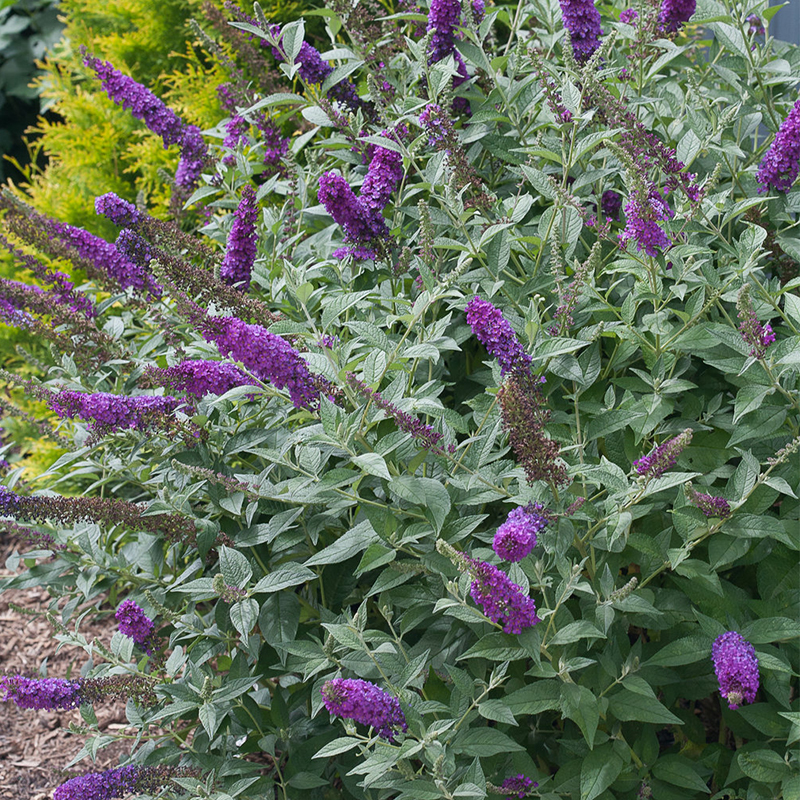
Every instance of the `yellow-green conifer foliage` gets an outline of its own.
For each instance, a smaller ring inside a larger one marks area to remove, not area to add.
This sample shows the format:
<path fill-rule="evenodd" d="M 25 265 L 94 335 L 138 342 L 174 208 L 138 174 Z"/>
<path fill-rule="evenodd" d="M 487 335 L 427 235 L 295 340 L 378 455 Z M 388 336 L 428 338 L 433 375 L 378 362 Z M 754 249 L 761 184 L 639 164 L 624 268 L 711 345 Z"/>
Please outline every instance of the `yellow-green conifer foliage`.
<path fill-rule="evenodd" d="M 160 168 L 174 173 L 178 158 L 177 146 L 165 151 L 159 138 L 125 110 L 115 105 L 100 88 L 100 82 L 81 63 L 80 46 L 85 46 L 97 57 L 108 60 L 166 101 L 186 121 L 204 128 L 214 125 L 222 116 L 215 94 L 215 87 L 225 76 L 193 43 L 188 18 L 200 15 L 200 0 L 112 0 L 99 4 L 92 0 L 61 0 L 67 24 L 64 38 L 50 55 L 42 81 L 44 101 L 63 118 L 59 121 L 41 120 L 32 136 L 50 159 L 43 172 L 30 174 L 30 183 L 25 189 L 33 205 L 39 210 L 64 222 L 79 225 L 102 235 L 114 235 L 107 222 L 94 214 L 94 197 L 110 190 L 133 201 L 141 190 L 153 214 L 166 214 L 169 202 L 169 187 L 157 176 Z"/>

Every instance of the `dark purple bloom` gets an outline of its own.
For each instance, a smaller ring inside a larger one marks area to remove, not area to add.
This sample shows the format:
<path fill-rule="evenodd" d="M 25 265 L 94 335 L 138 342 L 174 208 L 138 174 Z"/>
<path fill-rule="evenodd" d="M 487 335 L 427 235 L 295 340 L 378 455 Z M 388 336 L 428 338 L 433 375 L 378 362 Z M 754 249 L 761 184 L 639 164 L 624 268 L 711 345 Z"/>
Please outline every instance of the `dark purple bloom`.
<path fill-rule="evenodd" d="M 514 509 L 509 513 L 505 522 L 498 527 L 493 542 L 493 549 L 499 557 L 511 562 L 518 562 L 530 553 L 537 543 L 537 534 L 549 524 L 548 518 L 541 513 L 542 505 L 532 503 L 525 506 L 521 506 Z"/>
<path fill-rule="evenodd" d="M 510 777 L 505 779 L 500 787 L 502 792 L 506 793 L 504 800 L 514 800 L 515 797 L 521 800 L 527 796 L 530 789 L 538 787 L 538 783 L 527 777 L 523 774 L 517 774 L 516 776 Z"/>
<path fill-rule="evenodd" d="M 564 27 L 569 31 L 575 58 L 580 62 L 587 60 L 599 47 L 602 32 L 600 15 L 595 6 L 593 0 L 559 0 L 561 8 Z"/>
<path fill-rule="evenodd" d="M 207 154 L 207 149 L 199 129 L 193 125 L 187 125 L 151 91 L 115 68 L 111 64 L 88 54 L 83 48 L 84 64 L 95 72 L 108 96 L 115 102 L 131 112 L 134 117 L 143 121 L 148 128 L 161 137 L 165 147 L 179 143 L 181 150 L 181 157 L 175 179 L 177 186 L 186 189 L 195 186 Z"/>
<path fill-rule="evenodd" d="M 668 32 L 675 32 L 685 23 L 687 23 L 696 10 L 696 0 L 663 0 L 661 8 L 660 19 L 661 23 Z"/>
<path fill-rule="evenodd" d="M 120 632 L 133 640 L 137 644 L 150 653 L 154 643 L 154 636 L 155 624 L 145 613 L 143 609 L 131 600 L 125 600 L 118 608 L 115 613 L 115 617 L 119 625 Z"/>
<path fill-rule="evenodd" d="M 752 644 L 748 642 L 737 631 L 730 631 L 718 636 L 712 647 L 712 657 L 722 697 L 728 701 L 730 708 L 735 710 L 744 702 L 750 703 L 754 701 L 759 685 L 758 661 Z"/>
<path fill-rule="evenodd" d="M 113 192 L 110 192 L 95 198 L 95 209 L 96 213 L 104 216 L 119 227 L 130 228 L 135 228 L 140 222 L 141 214 L 133 204 L 121 198 Z"/>
<path fill-rule="evenodd" d="M 0 701 L 13 701 L 19 708 L 42 710 L 67 710 L 79 707 L 84 701 L 82 682 L 59 679 L 36 679 L 19 676 L 2 676 L 0 680 Z"/>
<path fill-rule="evenodd" d="M 318 198 L 332 217 L 344 230 L 348 247 L 340 253 L 350 256 L 355 250 L 368 252 L 370 258 L 375 256 L 377 243 L 388 238 L 389 232 L 380 211 L 370 208 L 355 195 L 344 177 L 333 172 L 328 172 L 320 177 Z"/>
<path fill-rule="evenodd" d="M 470 589 L 470 596 L 483 608 L 483 612 L 490 620 L 503 626 L 504 632 L 517 634 L 539 622 L 534 600 L 524 593 L 519 585 L 512 582 L 505 573 L 487 562 L 478 561 L 467 556 L 463 556 L 467 564 L 467 570 L 473 579 Z"/>
<path fill-rule="evenodd" d="M 393 742 L 397 733 L 407 731 L 407 724 L 398 700 L 372 683 L 361 679 L 346 679 L 336 678 L 325 683 L 321 689 L 324 705 L 330 713 L 377 729 L 379 736 Z"/>
<path fill-rule="evenodd" d="M 319 401 L 319 389 L 305 362 L 288 342 L 259 325 L 247 324 L 234 317 L 208 318 L 203 335 L 206 340 L 214 342 L 221 353 L 243 363 L 247 369 L 262 381 L 269 381 L 279 389 L 288 388 L 293 403 L 298 407 L 312 407 Z"/>
<path fill-rule="evenodd" d="M 604 217 L 611 219 L 618 220 L 622 204 L 622 196 L 618 193 L 612 190 L 607 190 L 603 192 L 601 199 L 601 207 Z"/>
<path fill-rule="evenodd" d="M 428 18 L 427 30 L 432 33 L 430 42 L 429 61 L 432 64 L 442 60 L 448 56 L 455 53 L 455 30 L 461 20 L 461 3 L 457 0 L 431 0 Z"/>
<path fill-rule="evenodd" d="M 769 149 L 760 164 L 757 174 L 757 179 L 761 186 L 760 192 L 766 192 L 770 186 L 777 191 L 788 192 L 794 183 L 800 171 L 800 99 L 794 105 L 779 129 Z"/>
<path fill-rule="evenodd" d="M 149 270 L 150 263 L 156 256 L 149 242 L 139 234 L 133 230 L 127 228 L 123 228 L 118 235 L 115 245 L 118 251 L 132 263 L 141 269 L 143 273 Z"/>
<path fill-rule="evenodd" d="M 258 209 L 255 192 L 252 187 L 246 186 L 243 191 L 241 200 L 234 214 L 233 224 L 228 238 L 225 255 L 220 271 L 220 276 L 224 282 L 245 291 L 249 289 L 252 268 L 256 257 L 257 243 L 256 225 L 258 217 Z"/>
<path fill-rule="evenodd" d="M 159 427 L 165 427 L 177 408 L 182 404 L 179 399 L 171 396 L 159 397 L 142 395 L 133 397 L 102 392 L 90 394 L 63 390 L 43 398 L 57 415 L 62 418 L 92 420 L 90 430 L 101 435 L 129 429 L 144 431 Z"/>
<path fill-rule="evenodd" d="M 256 121 L 256 125 L 262 135 L 260 142 L 264 147 L 264 164 L 274 167 L 279 167 L 283 158 L 287 153 L 289 145 L 289 139 L 281 134 L 280 130 L 274 121 L 270 118 L 266 116 L 261 116 Z"/>
<path fill-rule="evenodd" d="M 347 380 L 350 386 L 370 401 L 373 405 L 382 410 L 392 417 L 400 430 L 410 434 L 424 448 L 436 454 L 444 454 L 444 450 L 440 444 L 443 435 L 415 417 L 403 411 L 383 397 L 380 392 L 374 391 L 352 373 L 347 373 Z"/>
<path fill-rule="evenodd" d="M 692 504 L 701 510 L 706 517 L 718 517 L 722 519 L 728 518 L 731 514 L 730 506 L 727 500 L 721 497 L 713 496 L 709 494 L 697 492 L 689 483 L 686 489 L 688 498 Z"/>
<path fill-rule="evenodd" d="M 367 174 L 361 188 L 359 199 L 378 218 L 386 206 L 392 193 L 396 191 L 404 176 L 402 158 L 398 152 L 381 147 L 376 147 L 368 168 Z"/>
<path fill-rule="evenodd" d="M 764 358 L 768 347 L 775 342 L 776 338 L 770 324 L 761 325 L 752 304 L 749 284 L 744 284 L 738 294 L 737 303 L 738 317 L 740 321 L 739 329 L 745 343 L 751 347 L 750 356 L 760 359 Z"/>
<path fill-rule="evenodd" d="M 223 141 L 223 146 L 234 149 L 247 140 L 247 133 L 249 129 L 249 124 L 246 119 L 236 114 L 234 114 L 226 124 L 226 136 Z"/>
<path fill-rule="evenodd" d="M 658 478 L 665 472 L 676 464 L 678 455 L 688 446 L 692 438 L 692 429 L 686 429 L 681 433 L 658 446 L 648 455 L 633 462 L 633 466 L 639 475 L 652 479 Z"/>
<path fill-rule="evenodd" d="M 113 245 L 81 228 L 66 224 L 56 222 L 51 225 L 53 234 L 77 252 L 78 256 L 93 263 L 98 270 L 115 280 L 123 289 L 131 287 L 139 291 L 147 291 L 158 296 L 162 290 L 142 268 L 128 259 Z"/>
<path fill-rule="evenodd" d="M 619 235 L 620 244 L 625 245 L 631 238 L 635 241 L 638 252 L 645 251 L 647 255 L 654 257 L 671 246 L 672 241 L 658 223 L 670 219 L 674 215 L 666 200 L 657 189 L 651 188 L 647 198 L 642 198 L 641 193 L 638 189 L 634 188 L 631 192 L 628 202 L 625 206 L 626 222 L 626 227 Z"/>
<path fill-rule="evenodd" d="M 466 307 L 466 319 L 476 337 L 486 349 L 499 363 L 502 375 L 512 372 L 529 370 L 532 359 L 524 350 L 511 326 L 503 316 L 501 311 L 490 302 L 475 296 Z"/>
<path fill-rule="evenodd" d="M 142 376 L 152 385 L 165 386 L 178 391 L 183 391 L 199 399 L 209 394 L 222 395 L 236 386 L 252 384 L 252 380 L 236 366 L 227 362 L 196 360 L 187 360 L 178 365 L 166 368 L 148 366 Z"/>
<path fill-rule="evenodd" d="M 160 788 L 170 783 L 173 777 L 198 776 L 198 770 L 191 768 L 161 765 L 157 766 L 147 766 L 129 765 L 97 773 L 91 773 L 73 778 L 57 787 L 53 795 L 53 800 L 109 800 L 126 797 L 131 794 L 158 794 Z"/>
<path fill-rule="evenodd" d="M 639 15 L 638 11 L 631 8 L 629 8 L 622 11 L 620 15 L 620 22 L 628 24 L 632 24 L 638 19 Z"/>
<path fill-rule="evenodd" d="M 748 34 L 752 36 L 761 35 L 765 35 L 765 28 L 761 19 L 757 14 L 750 14 L 746 20 L 749 23 Z"/>

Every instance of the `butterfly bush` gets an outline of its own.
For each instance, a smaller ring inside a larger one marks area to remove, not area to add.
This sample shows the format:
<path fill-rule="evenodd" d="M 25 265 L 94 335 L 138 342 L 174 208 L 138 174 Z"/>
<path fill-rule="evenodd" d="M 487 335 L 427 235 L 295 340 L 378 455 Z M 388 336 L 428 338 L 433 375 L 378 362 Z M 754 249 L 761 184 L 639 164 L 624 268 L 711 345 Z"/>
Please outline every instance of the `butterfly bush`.
<path fill-rule="evenodd" d="M 1 592 L 44 588 L 38 613 L 54 640 L 24 674 L 0 675 L 0 698 L 25 713 L 52 712 L 84 743 L 73 772 L 51 779 L 54 799 L 179 796 L 242 800 L 500 798 L 766 798 L 795 796 L 796 614 L 800 407 L 800 250 L 797 245 L 797 52 L 773 37 L 766 2 L 540 3 L 326 2 L 314 12 L 229 2 L 192 4 L 196 72 L 170 84 L 169 101 L 124 73 L 121 53 L 86 53 L 73 108 L 88 91 L 108 95 L 136 130 L 129 147 L 160 158 L 135 181 L 95 187 L 94 215 L 62 223 L 57 198 L 30 208 L 22 185 L 0 192 L 0 242 L 7 271 L 0 281 L 0 312 L 11 349 L 3 365 L 3 455 L 0 522 L 10 550 Z M 84 758 L 113 742 L 119 765 L 101 772 Z M 124 715 L 124 728 L 96 726 L 100 705 Z M 173 158 L 176 175 L 156 169 Z"/>

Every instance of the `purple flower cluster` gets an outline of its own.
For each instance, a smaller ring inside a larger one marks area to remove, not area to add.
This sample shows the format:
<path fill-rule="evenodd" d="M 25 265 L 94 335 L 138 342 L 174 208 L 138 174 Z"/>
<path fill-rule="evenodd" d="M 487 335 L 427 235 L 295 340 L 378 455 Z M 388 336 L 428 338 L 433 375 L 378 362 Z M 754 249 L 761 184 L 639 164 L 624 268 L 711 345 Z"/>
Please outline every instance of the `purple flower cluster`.
<path fill-rule="evenodd" d="M 378 392 L 373 390 L 360 380 L 352 373 L 347 373 L 347 380 L 351 387 L 377 407 L 384 411 L 393 418 L 400 430 L 409 434 L 420 443 L 422 447 L 436 454 L 444 454 L 444 450 L 440 444 L 443 435 L 411 415 L 404 412 L 387 400 Z"/>
<path fill-rule="evenodd" d="M 258 211 L 255 192 L 251 186 L 246 186 L 243 191 L 241 200 L 234 214 L 233 224 L 228 238 L 225 255 L 220 271 L 220 276 L 225 283 L 245 291 L 249 289 L 252 268 L 255 261 L 258 241 L 256 230 Z"/>
<path fill-rule="evenodd" d="M 326 682 L 321 689 L 324 705 L 331 714 L 357 722 L 377 729 L 379 736 L 394 742 L 396 734 L 407 730 L 407 724 L 398 699 L 387 693 L 371 682 L 359 679 L 346 679 L 336 678 Z"/>
<path fill-rule="evenodd" d="M 729 631 L 717 637 L 712 647 L 712 657 L 722 697 L 728 701 L 730 708 L 736 710 L 743 702 L 752 703 L 759 688 L 759 679 L 758 662 L 753 645 L 746 641 L 737 631 Z"/>
<path fill-rule="evenodd" d="M 128 765 L 97 773 L 90 773 L 70 779 L 56 788 L 53 795 L 53 800 L 109 800 L 126 797 L 130 794 L 158 794 L 160 788 L 170 783 L 173 777 L 198 776 L 198 769 L 163 765 L 155 766 Z"/>
<path fill-rule="evenodd" d="M 42 710 L 67 710 L 76 708 L 85 702 L 82 682 L 59 679 L 34 679 L 16 675 L 0 677 L 0 700 L 7 702 L 12 700 L 19 708 Z"/>
<path fill-rule="evenodd" d="M 788 192 L 800 173 L 800 100 L 798 100 L 782 123 L 769 149 L 760 164 L 757 174 L 757 180 L 761 185 L 760 192 L 766 192 L 770 186 L 777 191 Z"/>
<path fill-rule="evenodd" d="M 498 527 L 493 542 L 493 549 L 500 558 L 512 562 L 518 562 L 528 555 L 537 544 L 537 534 L 549 524 L 549 519 L 543 514 L 541 505 L 531 503 L 526 506 L 521 506 L 514 509 L 509 513 L 505 522 Z"/>
<path fill-rule="evenodd" d="M 174 397 L 137 396 L 133 397 L 102 393 L 87 394 L 67 390 L 63 390 L 44 398 L 51 409 L 62 418 L 77 418 L 93 421 L 89 429 L 101 435 L 129 429 L 144 431 L 157 427 L 165 426 L 177 408 L 181 405 L 181 401 Z"/>
<path fill-rule="evenodd" d="M 688 491 L 689 498 L 693 505 L 700 509 L 706 517 L 718 517 L 722 519 L 728 518 L 731 514 L 730 505 L 726 499 L 705 493 L 701 493 L 696 491 L 690 487 Z"/>
<path fill-rule="evenodd" d="M 496 359 L 500 366 L 502 376 L 510 372 L 529 371 L 532 359 L 524 350 L 511 326 L 503 316 L 501 311 L 490 302 L 475 296 L 466 307 L 466 319 L 475 335 L 490 355 Z"/>
<path fill-rule="evenodd" d="M 559 0 L 562 12 L 564 26 L 569 31 L 574 55 L 577 61 L 584 62 L 599 48 L 602 32 L 600 15 L 595 6 L 593 0 Z"/>
<path fill-rule="evenodd" d="M 381 147 L 375 147 L 373 156 L 369 164 L 367 174 L 362 184 L 359 199 L 375 216 L 379 216 L 387 204 L 392 194 L 397 190 L 404 176 L 402 157 L 400 153 Z"/>
<path fill-rule="evenodd" d="M 203 328 L 204 339 L 215 343 L 220 353 L 243 363 L 248 370 L 261 380 L 271 382 L 279 389 L 288 388 L 294 406 L 308 408 L 316 405 L 319 400 L 319 389 L 305 362 L 289 343 L 261 326 L 248 324 L 235 317 L 216 318 L 207 318 Z"/>
<path fill-rule="evenodd" d="M 626 222 L 626 227 L 619 235 L 619 242 L 624 246 L 631 238 L 635 241 L 638 253 L 644 250 L 647 255 L 654 257 L 671 246 L 672 241 L 658 223 L 672 218 L 673 213 L 664 197 L 655 187 L 651 187 L 648 195 L 645 199 L 638 187 L 632 190 L 628 201 L 625 206 Z"/>
<path fill-rule="evenodd" d="M 670 439 L 658 446 L 648 455 L 633 462 L 633 466 L 639 475 L 652 479 L 658 478 L 665 472 L 676 464 L 677 458 L 680 454 L 689 444 L 692 438 L 692 429 L 686 429 L 677 436 Z"/>
<path fill-rule="evenodd" d="M 500 787 L 505 796 L 504 800 L 514 800 L 514 798 L 521 800 L 526 797 L 531 789 L 538 787 L 538 783 L 527 777 L 523 774 L 518 774 L 515 776 L 506 778 Z"/>
<path fill-rule="evenodd" d="M 766 30 L 760 17 L 755 14 L 751 14 L 745 19 L 748 23 L 748 33 L 750 36 L 765 35 Z"/>
<path fill-rule="evenodd" d="M 660 17 L 660 21 L 663 27 L 669 32 L 675 32 L 692 17 L 696 10 L 696 0 L 663 0 L 661 7 Z"/>
<path fill-rule="evenodd" d="M 121 198 L 113 192 L 110 192 L 95 198 L 95 210 L 97 214 L 104 216 L 119 227 L 130 228 L 136 227 L 140 223 L 141 215 L 135 205 Z"/>
<path fill-rule="evenodd" d="M 161 137 L 165 147 L 179 143 L 181 150 L 181 157 L 175 179 L 177 185 L 184 189 L 190 189 L 196 184 L 207 155 L 207 149 L 199 129 L 193 125 L 187 125 L 152 92 L 128 76 L 113 67 L 111 63 L 89 55 L 83 47 L 84 64 L 95 72 L 110 99 L 130 111 L 135 118 L 142 120 L 149 129 Z"/>
<path fill-rule="evenodd" d="M 608 219 L 619 220 L 619 216 L 622 205 L 622 196 L 614 190 L 605 190 L 602 195 L 600 204 L 603 215 Z"/>
<path fill-rule="evenodd" d="M 629 8 L 622 11 L 620 15 L 620 22 L 628 24 L 632 24 L 639 18 L 639 14 L 637 10 Z"/>
<path fill-rule="evenodd" d="M 503 626 L 503 632 L 517 634 L 539 622 L 534 600 L 524 593 L 519 585 L 512 582 L 506 574 L 491 564 L 463 556 L 467 564 L 467 570 L 473 579 L 470 589 L 470 595 L 483 609 L 483 613 L 492 621 Z"/>
<path fill-rule="evenodd" d="M 115 613 L 115 618 L 119 624 L 119 629 L 122 634 L 130 638 L 147 652 L 151 653 L 153 649 L 155 625 L 153 621 L 147 616 L 142 608 L 132 600 L 125 600 L 118 608 Z"/>
<path fill-rule="evenodd" d="M 55 222 L 51 225 L 53 234 L 76 252 L 80 258 L 88 260 L 102 273 L 106 274 L 118 283 L 123 289 L 131 287 L 138 291 L 145 291 L 157 296 L 161 295 L 161 289 L 144 269 L 126 257 L 113 245 L 81 228 L 67 224 Z"/>
<path fill-rule="evenodd" d="M 177 391 L 183 391 L 198 399 L 210 394 L 221 395 L 237 386 L 251 384 L 252 380 L 241 370 L 233 364 L 219 361 L 188 360 L 174 366 L 163 368 L 148 365 L 142 376 L 149 385 L 165 386 Z"/>
<path fill-rule="evenodd" d="M 751 347 L 750 355 L 761 360 L 765 357 L 767 348 L 776 341 L 776 337 L 769 322 L 762 326 L 753 308 L 749 292 L 749 284 L 745 284 L 740 291 L 737 300 L 738 317 L 740 321 L 739 329 L 745 343 Z"/>
<path fill-rule="evenodd" d="M 468 72 L 462 57 L 455 47 L 455 31 L 460 22 L 462 9 L 460 0 L 431 0 L 428 19 L 427 31 L 431 34 L 429 56 L 429 64 L 435 64 L 451 54 L 454 58 L 458 74 L 453 78 L 453 89 L 468 80 Z M 458 112 L 469 113 L 469 104 L 464 98 L 456 98 L 453 103 L 453 109 Z M 473 11 L 476 16 L 481 16 L 484 9 L 482 4 L 473 3 Z"/>
<path fill-rule="evenodd" d="M 118 235 L 115 245 L 118 251 L 144 272 L 150 269 L 150 262 L 156 258 L 155 252 L 148 241 L 137 232 L 127 228 L 123 228 Z"/>

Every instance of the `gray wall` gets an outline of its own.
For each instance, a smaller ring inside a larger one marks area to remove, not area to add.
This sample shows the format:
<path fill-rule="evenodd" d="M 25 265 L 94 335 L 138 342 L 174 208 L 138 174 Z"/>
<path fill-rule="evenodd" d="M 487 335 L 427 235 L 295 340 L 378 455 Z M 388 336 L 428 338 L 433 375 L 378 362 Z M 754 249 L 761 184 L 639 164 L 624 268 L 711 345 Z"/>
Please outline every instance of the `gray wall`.
<path fill-rule="evenodd" d="M 800 45 L 800 0 L 789 0 L 787 5 L 782 8 L 771 21 L 770 28 L 770 34 L 776 38 L 799 45 Z M 773 0 L 769 5 L 778 5 L 779 3 Z"/>

